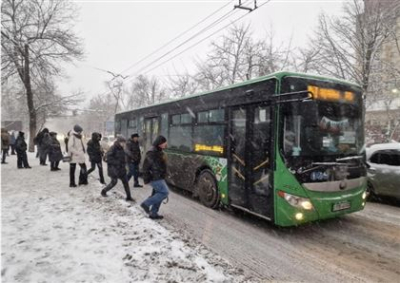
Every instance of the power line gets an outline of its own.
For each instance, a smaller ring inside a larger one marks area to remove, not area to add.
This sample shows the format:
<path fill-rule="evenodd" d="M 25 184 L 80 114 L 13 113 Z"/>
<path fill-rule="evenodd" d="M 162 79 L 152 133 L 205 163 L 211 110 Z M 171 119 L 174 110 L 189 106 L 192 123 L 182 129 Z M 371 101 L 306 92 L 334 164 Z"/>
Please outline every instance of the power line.
<path fill-rule="evenodd" d="M 159 57 L 140 69 L 140 70 L 136 72 L 139 73 L 146 69 L 158 61 L 159 61 L 165 57 L 173 52 L 180 47 L 184 45 L 190 41 L 208 30 L 217 25 L 229 17 L 233 14 L 237 12 L 237 10 L 233 10 L 231 11 L 230 11 L 226 14 L 220 18 L 204 28 L 183 42 L 177 46 L 166 53 Z"/>
<path fill-rule="evenodd" d="M 227 18 L 231 16 L 229 15 L 236 12 L 236 10 L 232 10 L 227 13 L 201 30 L 193 35 L 189 38 L 172 49 L 162 55 L 148 64 L 143 67 L 138 71 L 135 73 L 139 73 L 146 69 L 155 63 L 156 63 L 173 52 L 180 47 L 184 45 L 188 42 L 205 32 L 221 22 Z"/>
<path fill-rule="evenodd" d="M 181 37 L 187 33 L 191 30 L 195 28 L 214 15 L 223 9 L 230 4 L 230 3 L 234 1 L 232 0 L 226 4 L 221 7 L 211 14 L 203 19 L 202 20 L 186 30 L 160 47 L 143 58 L 137 62 L 133 64 L 126 69 L 121 72 L 121 74 L 124 73 L 132 68 L 136 66 L 153 55 L 167 46 L 174 41 Z"/>
<path fill-rule="evenodd" d="M 224 26 L 208 36 L 204 38 L 192 45 L 165 61 L 159 64 L 144 73 L 146 74 L 164 64 L 175 58 L 190 49 L 207 39 L 224 29 L 230 25 L 235 23 L 255 10 L 253 10 L 248 13 L 243 15 L 232 22 Z M 259 8 L 260 8 L 272 0 L 269 0 L 267 1 L 258 7 Z"/>

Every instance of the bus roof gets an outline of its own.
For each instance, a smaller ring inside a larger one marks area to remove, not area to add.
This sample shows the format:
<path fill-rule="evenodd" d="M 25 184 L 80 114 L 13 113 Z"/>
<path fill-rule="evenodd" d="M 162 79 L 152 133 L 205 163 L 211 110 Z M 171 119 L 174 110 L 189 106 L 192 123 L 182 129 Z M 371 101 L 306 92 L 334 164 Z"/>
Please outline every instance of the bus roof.
<path fill-rule="evenodd" d="M 245 81 L 234 84 L 209 91 L 206 91 L 194 94 L 181 98 L 168 100 L 152 105 L 120 112 L 115 115 L 121 114 L 135 110 L 138 110 L 166 104 L 185 100 L 206 95 L 225 90 L 231 89 L 248 85 L 264 81 L 273 78 L 281 79 L 281 78 L 286 76 L 306 78 L 318 80 L 325 81 L 335 82 L 352 86 L 356 87 L 360 87 L 359 85 L 348 81 L 336 78 L 330 77 L 311 74 L 291 72 L 284 71 L 280 71 L 264 76 Z"/>

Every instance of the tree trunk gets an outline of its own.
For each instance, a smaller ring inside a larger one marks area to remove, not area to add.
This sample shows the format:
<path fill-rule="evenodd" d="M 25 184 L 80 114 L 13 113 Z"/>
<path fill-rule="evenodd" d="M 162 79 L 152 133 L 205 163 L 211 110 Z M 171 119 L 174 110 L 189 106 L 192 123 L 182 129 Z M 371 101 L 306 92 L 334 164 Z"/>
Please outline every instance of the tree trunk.
<path fill-rule="evenodd" d="M 31 86 L 30 76 L 29 61 L 29 48 L 28 44 L 25 44 L 25 59 L 24 82 L 26 90 L 27 100 L 28 109 L 29 113 L 29 152 L 34 152 L 34 144 L 33 140 L 36 134 L 36 112 L 34 108 L 33 98 L 33 94 Z"/>

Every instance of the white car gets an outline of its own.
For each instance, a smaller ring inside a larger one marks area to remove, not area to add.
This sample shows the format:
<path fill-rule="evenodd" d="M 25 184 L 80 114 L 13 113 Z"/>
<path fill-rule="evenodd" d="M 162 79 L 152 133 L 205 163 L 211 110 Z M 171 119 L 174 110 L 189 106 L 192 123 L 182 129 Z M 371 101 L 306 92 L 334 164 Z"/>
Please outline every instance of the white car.
<path fill-rule="evenodd" d="M 400 143 L 388 143 L 384 144 L 376 144 L 366 149 L 367 158 L 367 162 L 369 166 L 368 171 L 368 187 L 367 189 L 371 196 L 389 196 L 400 200 Z"/>

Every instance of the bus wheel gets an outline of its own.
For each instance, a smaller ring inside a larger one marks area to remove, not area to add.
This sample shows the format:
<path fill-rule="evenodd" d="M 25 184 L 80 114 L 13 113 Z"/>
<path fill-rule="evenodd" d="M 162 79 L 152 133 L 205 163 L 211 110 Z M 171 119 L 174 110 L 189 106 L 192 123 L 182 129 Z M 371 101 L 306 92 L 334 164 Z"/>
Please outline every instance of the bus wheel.
<path fill-rule="evenodd" d="M 211 170 L 206 169 L 201 172 L 198 178 L 197 185 L 197 192 L 201 203 L 208 207 L 213 208 L 218 208 L 220 199 L 219 195 L 216 181 Z"/>

